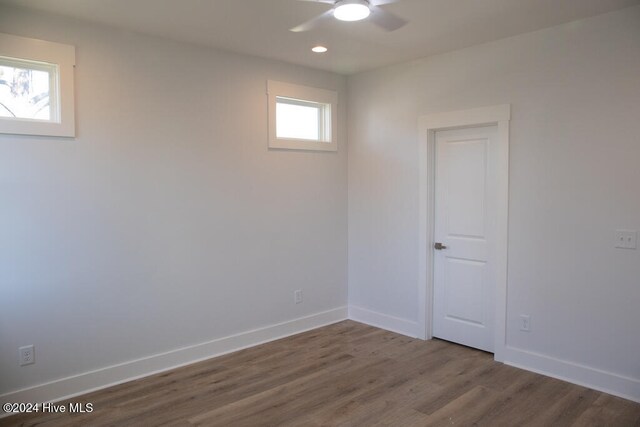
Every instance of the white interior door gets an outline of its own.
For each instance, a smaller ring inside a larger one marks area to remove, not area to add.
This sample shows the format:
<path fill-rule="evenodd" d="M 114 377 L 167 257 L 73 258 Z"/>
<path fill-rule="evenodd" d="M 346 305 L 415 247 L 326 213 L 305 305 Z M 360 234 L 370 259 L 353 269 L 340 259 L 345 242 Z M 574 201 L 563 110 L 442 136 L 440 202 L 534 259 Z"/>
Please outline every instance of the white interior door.
<path fill-rule="evenodd" d="M 496 174 L 491 171 L 497 145 L 497 126 L 490 126 L 442 131 L 436 133 L 435 198 L 434 263 L 433 336 L 487 351 L 493 352 L 494 346 L 495 263 L 496 249 Z"/>

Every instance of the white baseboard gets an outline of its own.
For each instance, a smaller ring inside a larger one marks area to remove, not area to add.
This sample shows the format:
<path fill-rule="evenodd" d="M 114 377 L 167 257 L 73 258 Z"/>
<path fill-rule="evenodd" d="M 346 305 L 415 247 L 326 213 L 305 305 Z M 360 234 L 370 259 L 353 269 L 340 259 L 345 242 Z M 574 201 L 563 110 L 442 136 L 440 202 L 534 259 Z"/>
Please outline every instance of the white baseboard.
<path fill-rule="evenodd" d="M 414 338 L 418 336 L 419 329 L 417 322 L 412 321 L 376 312 L 356 306 L 350 305 L 349 308 L 349 319 L 400 334 Z"/>
<path fill-rule="evenodd" d="M 0 395 L 0 403 L 11 402 L 55 402 L 187 365 L 310 330 L 349 319 L 415 338 L 418 332 L 417 322 L 391 316 L 354 306 L 335 309 L 277 324 L 139 359 L 80 374 Z M 587 387 L 634 401 L 640 402 L 640 380 L 557 359 L 552 357 L 506 346 L 504 363 L 517 367 Z M 0 413 L 0 419 L 11 414 Z"/>
<path fill-rule="evenodd" d="M 545 355 L 507 346 L 504 352 L 504 363 L 516 367 L 600 391 L 640 403 L 640 379 L 628 377 Z M 417 337 L 419 330 L 417 322 L 399 318 L 376 312 L 359 307 L 349 305 L 349 319 L 412 337 Z"/>
<path fill-rule="evenodd" d="M 637 402 L 640 402 L 640 380 L 620 375 L 571 362 L 562 360 L 545 355 L 507 346 L 505 350 L 505 359 L 503 363 L 516 367 L 569 382 Z"/>
<path fill-rule="evenodd" d="M 348 313 L 347 306 L 335 309 L 281 323 L 202 343 L 103 368 L 0 395 L 0 402 L 53 402 L 67 399 L 94 391 L 208 359 L 282 338 L 345 320 Z M 8 415 L 0 413 L 0 417 Z"/>

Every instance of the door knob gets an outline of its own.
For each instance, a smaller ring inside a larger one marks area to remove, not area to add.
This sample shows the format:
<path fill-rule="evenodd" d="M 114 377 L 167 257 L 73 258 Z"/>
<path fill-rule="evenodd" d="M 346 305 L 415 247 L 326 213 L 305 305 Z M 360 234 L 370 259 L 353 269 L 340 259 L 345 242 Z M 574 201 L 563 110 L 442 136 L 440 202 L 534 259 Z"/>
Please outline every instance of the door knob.
<path fill-rule="evenodd" d="M 437 250 L 440 250 L 447 249 L 447 246 L 446 246 L 439 242 L 437 242 L 434 244 L 434 248 Z"/>

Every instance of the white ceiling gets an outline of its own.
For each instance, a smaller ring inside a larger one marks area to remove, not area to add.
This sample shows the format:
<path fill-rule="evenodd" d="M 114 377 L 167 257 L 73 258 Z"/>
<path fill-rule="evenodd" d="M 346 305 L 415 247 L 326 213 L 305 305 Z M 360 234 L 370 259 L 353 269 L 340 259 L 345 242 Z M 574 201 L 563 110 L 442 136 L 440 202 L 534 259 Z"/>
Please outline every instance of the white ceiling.
<path fill-rule="evenodd" d="M 408 25 L 394 32 L 386 32 L 365 21 L 350 23 L 340 22 L 332 19 L 313 31 L 305 33 L 291 33 L 289 29 L 329 9 L 329 5 L 293 0 L 0 0 L 0 3 L 11 4 L 97 22 L 157 36 L 295 63 L 345 74 L 349 74 L 466 47 L 579 19 L 638 4 L 640 0 L 403 0 L 383 7 L 410 21 Z M 309 49 L 318 43 L 329 47 L 329 52 L 321 55 L 312 53 Z"/>

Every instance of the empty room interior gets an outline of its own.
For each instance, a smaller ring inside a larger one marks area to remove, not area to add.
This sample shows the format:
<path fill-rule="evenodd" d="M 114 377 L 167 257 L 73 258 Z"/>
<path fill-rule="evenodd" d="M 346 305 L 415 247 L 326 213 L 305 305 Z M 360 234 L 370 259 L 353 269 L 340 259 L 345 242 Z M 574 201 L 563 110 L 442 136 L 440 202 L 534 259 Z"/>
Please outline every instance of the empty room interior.
<path fill-rule="evenodd" d="M 219 426 L 640 426 L 640 0 L 0 0 L 0 402 L 0 426 L 212 425 Z"/>

